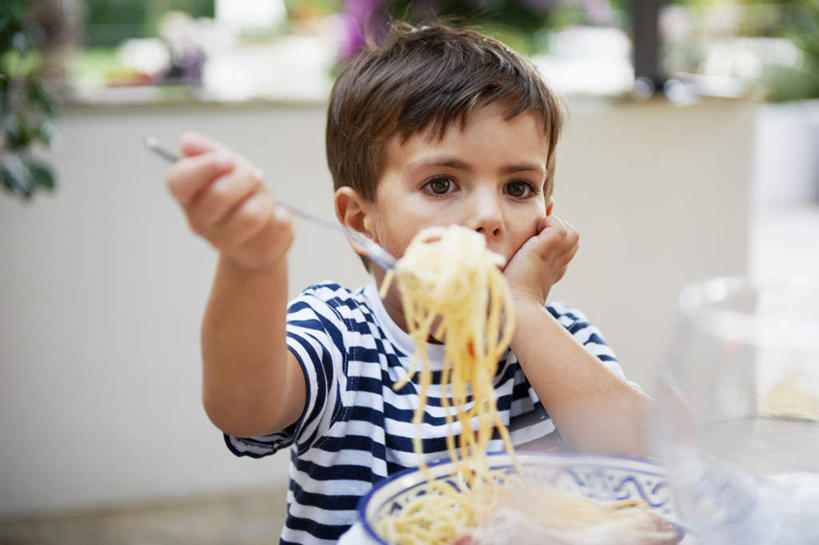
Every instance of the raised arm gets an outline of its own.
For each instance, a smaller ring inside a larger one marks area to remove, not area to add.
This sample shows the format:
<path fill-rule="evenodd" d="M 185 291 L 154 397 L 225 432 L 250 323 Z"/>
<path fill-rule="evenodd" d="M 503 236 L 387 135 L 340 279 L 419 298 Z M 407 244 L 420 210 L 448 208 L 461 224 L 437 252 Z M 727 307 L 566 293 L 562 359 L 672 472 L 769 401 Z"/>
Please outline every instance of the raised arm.
<path fill-rule="evenodd" d="M 303 411 L 306 395 L 305 379 L 300 367 L 286 345 L 287 253 L 293 238 L 292 223 L 286 210 L 276 206 L 258 171 L 250 162 L 200 134 L 185 134 L 180 141 L 184 157 L 170 169 L 168 187 L 185 212 L 192 230 L 210 242 L 219 252 L 219 262 L 202 325 L 203 401 L 206 412 L 214 424 L 227 434 L 238 436 L 255 436 L 281 430 L 297 420 Z"/>

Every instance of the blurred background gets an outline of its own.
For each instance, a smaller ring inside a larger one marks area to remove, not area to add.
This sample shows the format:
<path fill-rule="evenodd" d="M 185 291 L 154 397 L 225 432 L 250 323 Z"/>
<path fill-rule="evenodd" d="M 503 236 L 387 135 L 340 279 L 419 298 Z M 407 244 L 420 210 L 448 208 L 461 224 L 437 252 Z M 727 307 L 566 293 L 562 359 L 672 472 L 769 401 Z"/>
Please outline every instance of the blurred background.
<path fill-rule="evenodd" d="M 0 543 L 268 544 L 276 542 L 283 519 L 288 453 L 257 460 L 233 458 L 201 409 L 198 329 L 216 258 L 208 245 L 193 236 L 163 185 L 167 166 L 143 148 L 143 138 L 153 135 L 172 147 L 185 129 L 207 132 L 259 163 L 275 196 L 332 219 L 332 189 L 324 158 L 324 109 L 333 78 L 369 37 L 377 41 L 391 16 L 421 21 L 436 15 L 480 27 L 533 59 L 549 82 L 565 97 L 570 116 L 558 153 L 555 212 L 579 227 L 583 246 L 554 296 L 584 310 L 616 352 L 627 375 L 651 393 L 682 285 L 718 275 L 819 274 L 819 3 L 815 0 L 451 0 L 85 0 L 3 0 L 0 4 L 0 113 L 2 117 L 0 223 Z M 290 293 L 327 278 L 355 288 L 368 278 L 343 238 L 299 222 L 291 259 Z"/>

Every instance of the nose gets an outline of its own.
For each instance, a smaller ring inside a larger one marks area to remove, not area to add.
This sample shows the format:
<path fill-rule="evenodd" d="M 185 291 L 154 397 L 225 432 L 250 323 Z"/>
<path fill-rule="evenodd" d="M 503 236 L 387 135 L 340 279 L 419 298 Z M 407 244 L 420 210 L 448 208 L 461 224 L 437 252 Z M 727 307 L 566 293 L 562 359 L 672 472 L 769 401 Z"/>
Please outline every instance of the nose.
<path fill-rule="evenodd" d="M 498 240 L 502 236 L 504 229 L 504 216 L 502 206 L 499 196 L 490 191 L 483 191 L 473 194 L 470 207 L 471 228 L 484 235 L 487 240 Z"/>

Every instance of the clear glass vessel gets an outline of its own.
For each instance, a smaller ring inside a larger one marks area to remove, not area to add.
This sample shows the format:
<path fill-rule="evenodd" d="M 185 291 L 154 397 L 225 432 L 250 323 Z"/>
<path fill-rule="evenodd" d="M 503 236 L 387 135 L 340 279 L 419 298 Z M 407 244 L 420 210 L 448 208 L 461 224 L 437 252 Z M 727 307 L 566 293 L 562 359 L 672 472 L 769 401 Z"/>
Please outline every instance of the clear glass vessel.
<path fill-rule="evenodd" d="M 720 278 L 687 287 L 681 293 L 678 318 L 660 369 L 652 427 L 655 445 L 676 495 L 679 515 L 693 537 L 707 545 L 798 545 L 819 544 L 819 279 L 752 280 L 740 278 Z"/>

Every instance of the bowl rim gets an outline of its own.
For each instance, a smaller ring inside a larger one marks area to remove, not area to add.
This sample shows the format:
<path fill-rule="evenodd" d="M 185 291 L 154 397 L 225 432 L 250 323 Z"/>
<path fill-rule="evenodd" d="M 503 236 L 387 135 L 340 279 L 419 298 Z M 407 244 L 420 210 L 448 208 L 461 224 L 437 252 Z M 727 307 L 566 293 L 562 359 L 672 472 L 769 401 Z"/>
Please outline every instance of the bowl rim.
<path fill-rule="evenodd" d="M 556 460 L 587 459 L 591 461 L 601 461 L 639 463 L 655 469 L 655 472 L 667 479 L 667 473 L 657 459 L 635 456 L 569 452 L 542 452 L 526 449 L 514 452 L 519 461 L 552 459 Z M 370 524 L 366 516 L 367 507 L 371 499 L 383 488 L 393 482 L 407 475 L 421 471 L 416 467 L 410 467 L 398 471 L 379 481 L 366 493 L 359 499 L 356 511 L 360 522 L 365 534 L 379 545 L 390 545 L 378 535 Z M 451 463 L 451 458 L 449 457 L 427 464 L 430 469 Z M 512 458 L 506 451 L 486 454 L 491 459 Z M 671 522 L 680 532 L 681 528 L 679 524 Z M 493 467 L 500 463 L 489 464 Z M 608 464 L 611 468 L 614 464 Z"/>

